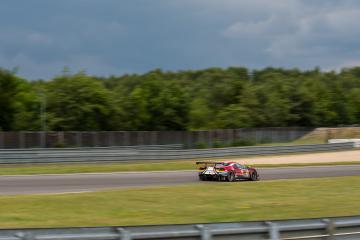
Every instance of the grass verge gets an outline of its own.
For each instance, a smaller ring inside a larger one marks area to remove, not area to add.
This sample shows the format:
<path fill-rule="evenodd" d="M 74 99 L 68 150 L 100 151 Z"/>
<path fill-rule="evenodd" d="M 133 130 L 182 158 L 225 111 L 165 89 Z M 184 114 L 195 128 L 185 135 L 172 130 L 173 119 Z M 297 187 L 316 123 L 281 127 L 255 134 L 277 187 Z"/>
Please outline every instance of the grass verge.
<path fill-rule="evenodd" d="M 360 176 L 358 177 L 347 177 L 312 179 L 227 183 L 212 182 L 199 184 L 163 187 L 116 190 L 90 193 L 47 195 L 0 196 L 0 228 L 41 227 L 97 226 L 116 225 L 171 224 L 226 221 L 259 220 L 305 218 L 356 215 L 360 214 L 359 202 L 360 196 Z"/>
<path fill-rule="evenodd" d="M 195 160 L 187 160 L 181 161 L 142 162 L 122 163 L 98 163 L 76 164 L 72 163 L 66 164 L 27 164 L 5 165 L 1 165 L 0 171 L 0 175 L 25 175 L 48 174 L 61 174 L 84 173 L 98 173 L 121 172 L 144 171 L 161 171 L 184 170 L 196 170 Z M 356 165 L 360 164 L 359 160 L 354 162 L 340 162 L 318 163 L 309 163 L 287 164 L 251 164 L 252 167 L 266 168 L 271 167 L 290 167 L 313 166 L 349 165 Z"/>

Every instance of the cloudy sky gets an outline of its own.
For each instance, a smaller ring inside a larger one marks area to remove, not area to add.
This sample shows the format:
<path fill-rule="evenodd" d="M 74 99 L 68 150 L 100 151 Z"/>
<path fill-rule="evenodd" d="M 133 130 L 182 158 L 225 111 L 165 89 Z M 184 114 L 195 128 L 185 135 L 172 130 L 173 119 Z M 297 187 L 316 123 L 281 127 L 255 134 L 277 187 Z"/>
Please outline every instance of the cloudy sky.
<path fill-rule="evenodd" d="M 325 70 L 360 65 L 360 1 L 356 0 L 171 0 L 63 0 L 59 1 L 39 0 L 2 0 L 0 6 L 0 66 L 8 69 L 19 68 L 18 74 L 29 79 L 50 78 L 60 73 L 66 65 L 73 72 L 84 70 L 90 74 L 106 76 L 113 74 L 140 73 L 157 68 L 167 70 L 198 69 L 212 67 L 245 66 L 251 68 L 262 68 L 267 66 L 308 69 L 318 66 Z"/>

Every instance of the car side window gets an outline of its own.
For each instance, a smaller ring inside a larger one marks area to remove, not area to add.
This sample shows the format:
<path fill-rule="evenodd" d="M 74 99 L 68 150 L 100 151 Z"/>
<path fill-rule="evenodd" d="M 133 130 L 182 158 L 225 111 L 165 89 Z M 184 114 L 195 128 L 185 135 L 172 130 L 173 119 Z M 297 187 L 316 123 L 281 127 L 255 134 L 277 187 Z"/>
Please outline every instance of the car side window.
<path fill-rule="evenodd" d="M 243 167 L 239 164 L 235 164 L 236 168 L 241 169 Z"/>
<path fill-rule="evenodd" d="M 235 164 L 232 166 L 236 169 L 238 169 L 239 168 L 238 164 Z"/>
<path fill-rule="evenodd" d="M 239 166 L 239 168 L 243 169 L 247 169 L 247 167 L 243 165 L 238 164 Z"/>

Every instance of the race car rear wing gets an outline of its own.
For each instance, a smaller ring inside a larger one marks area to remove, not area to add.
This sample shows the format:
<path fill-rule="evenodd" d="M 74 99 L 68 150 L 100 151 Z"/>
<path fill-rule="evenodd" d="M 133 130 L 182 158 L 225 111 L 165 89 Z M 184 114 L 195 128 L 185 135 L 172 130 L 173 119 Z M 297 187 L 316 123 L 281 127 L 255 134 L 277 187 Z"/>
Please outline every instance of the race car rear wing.
<path fill-rule="evenodd" d="M 218 162 L 206 161 L 202 161 L 200 162 L 196 162 L 196 163 L 198 167 L 198 171 L 203 173 L 206 172 L 213 172 L 211 173 L 215 174 L 217 173 L 217 169 L 218 165 L 222 165 L 225 163 L 223 162 Z"/>
<path fill-rule="evenodd" d="M 224 162 L 219 162 L 205 161 L 199 161 L 201 162 L 196 162 L 197 165 L 204 164 L 207 166 L 207 165 L 211 165 L 224 164 Z"/>
<path fill-rule="evenodd" d="M 206 161 L 198 161 L 200 162 L 196 162 L 196 164 L 220 164 L 224 162 L 220 162 Z"/>

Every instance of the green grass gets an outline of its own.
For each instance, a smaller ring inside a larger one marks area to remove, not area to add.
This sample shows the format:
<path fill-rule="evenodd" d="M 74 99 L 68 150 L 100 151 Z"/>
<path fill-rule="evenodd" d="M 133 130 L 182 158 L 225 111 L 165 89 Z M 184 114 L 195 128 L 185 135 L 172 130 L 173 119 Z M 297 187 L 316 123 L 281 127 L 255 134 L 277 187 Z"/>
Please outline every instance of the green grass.
<path fill-rule="evenodd" d="M 312 137 L 306 136 L 302 137 L 293 141 L 287 142 L 280 142 L 264 143 L 260 143 L 255 145 L 258 146 L 278 146 L 291 145 L 295 145 L 314 144 L 323 144 L 327 143 L 327 141 L 324 137 L 310 136 Z"/>
<path fill-rule="evenodd" d="M 258 143 L 254 140 L 235 141 L 235 142 L 229 144 L 223 143 L 216 143 L 212 145 L 208 145 L 208 144 L 204 142 L 200 142 L 195 144 L 195 148 L 202 149 L 214 147 L 212 148 L 240 147 L 244 147 L 259 146 L 277 146 L 294 145 L 315 144 L 322 144 L 327 143 L 326 139 L 317 137 L 307 137 L 305 138 L 301 138 L 293 141 L 275 142 L 258 142 Z"/>
<path fill-rule="evenodd" d="M 141 171 L 155 171 L 178 170 L 195 169 L 195 161 L 176 161 L 158 162 L 143 162 L 121 163 L 99 163 L 59 164 L 26 164 L 6 165 L 2 165 L 0 169 L 0 175 L 16 175 L 21 174 L 25 175 L 44 174 L 56 174 L 75 173 L 112 172 L 118 172 Z"/>
<path fill-rule="evenodd" d="M 322 137 L 309 137 L 305 136 L 305 137 L 298 139 L 292 142 L 294 144 L 323 144 L 327 143 L 327 139 L 326 139 Z"/>
<path fill-rule="evenodd" d="M 99 173 L 120 172 L 143 171 L 160 171 L 183 170 L 196 170 L 195 160 L 181 160 L 179 161 L 142 162 L 124 163 L 104 163 L 74 164 L 27 164 L 5 165 L 1 165 L 0 171 L 0 175 L 25 175 L 48 174 L 60 174 L 83 173 Z M 252 167 L 280 167 L 315 166 L 338 165 L 355 165 L 360 164 L 360 158 L 359 161 L 350 162 L 346 162 L 316 163 L 283 164 L 251 164 Z M 225 159 L 217 159 L 220 161 Z M 208 159 L 211 160 L 217 160 L 215 159 Z M 226 160 L 232 160 L 230 158 Z"/>
<path fill-rule="evenodd" d="M 359 202 L 360 196 L 360 176 L 358 177 L 348 177 L 271 181 L 225 183 L 211 182 L 198 184 L 175 186 L 116 190 L 90 193 L 42 195 L 0 196 L 0 228 L 41 227 L 94 226 L 125 225 L 162 224 L 172 224 L 225 221 L 259 220 L 305 218 L 356 215 L 360 214 Z"/>

